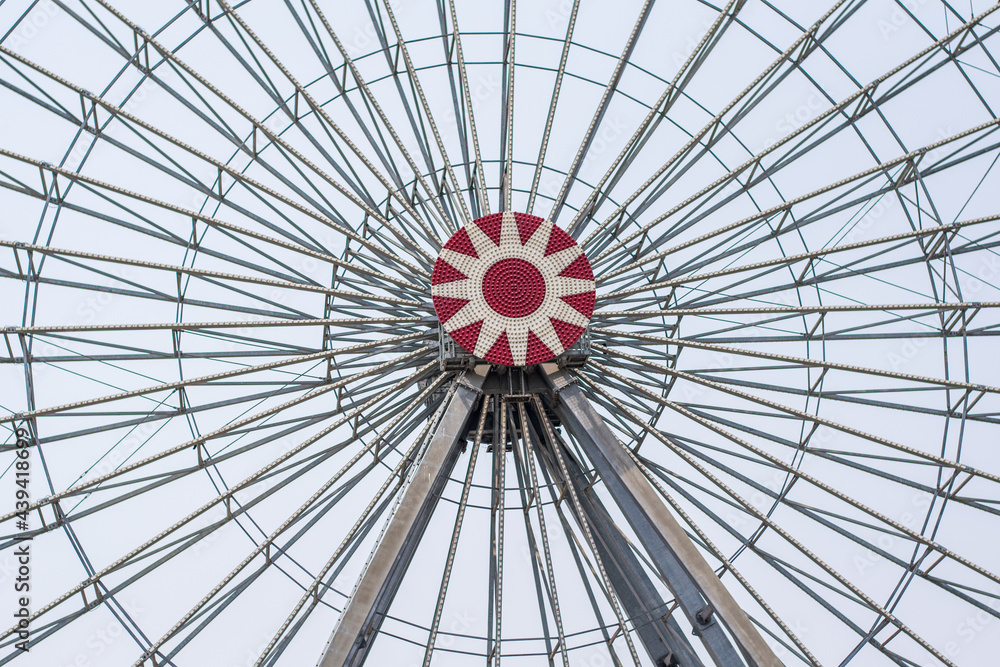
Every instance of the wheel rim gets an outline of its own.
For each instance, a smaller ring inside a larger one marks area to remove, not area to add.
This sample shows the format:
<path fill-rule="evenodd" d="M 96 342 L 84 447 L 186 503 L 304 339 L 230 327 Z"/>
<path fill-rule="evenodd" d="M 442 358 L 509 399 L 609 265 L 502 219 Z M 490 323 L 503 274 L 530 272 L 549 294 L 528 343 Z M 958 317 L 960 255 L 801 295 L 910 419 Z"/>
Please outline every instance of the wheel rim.
<path fill-rule="evenodd" d="M 621 574 L 635 566 L 665 610 L 672 610 L 678 581 L 666 581 L 645 540 L 558 398 L 561 376 L 596 410 L 658 501 L 683 527 L 776 656 L 786 664 L 953 664 L 994 652 L 1000 567 L 982 539 L 994 522 L 999 468 L 990 449 L 998 381 L 988 346 L 996 318 L 995 203 L 988 195 L 997 150 L 994 94 L 996 7 L 889 10 L 849 1 L 787 11 L 743 1 L 693 7 L 680 19 L 647 1 L 613 16 L 569 2 L 554 8 L 357 5 L 336 18 L 311 1 L 293 9 L 211 2 L 165 10 L 86 2 L 5 8 L 4 99 L 39 125 L 0 154 L 4 203 L 18 220 L 3 233 L 5 291 L 19 307 L 7 320 L 7 478 L 16 481 L 17 427 L 30 454 L 33 512 L 24 531 L 12 506 L 5 514 L 7 554 L 33 535 L 32 657 L 55 665 L 104 652 L 125 664 L 189 664 L 253 653 L 251 664 L 287 664 L 320 656 L 375 546 L 386 542 L 404 495 L 474 376 L 476 363 L 438 324 L 430 278 L 441 246 L 456 230 L 498 210 L 544 215 L 575 237 L 593 266 L 598 297 L 588 331 L 551 368 L 521 368 L 502 355 L 476 392 L 418 547 L 356 662 L 398 660 L 610 664 L 652 664 L 674 640 L 648 638 L 649 626 L 669 635 L 675 626 L 635 612 Z M 90 73 L 53 46 L 61 39 L 94 57 Z M 638 555 L 623 565 L 606 542 L 623 534 Z M 873 32 L 883 49 L 847 49 L 842 42 Z M 670 615 L 684 636 L 698 623 L 685 606 Z M 16 627 L 6 634 L 4 660 L 18 656 Z M 695 639 L 692 650 L 708 665 L 716 655 Z M 922 105 L 930 91 L 956 103 Z"/>

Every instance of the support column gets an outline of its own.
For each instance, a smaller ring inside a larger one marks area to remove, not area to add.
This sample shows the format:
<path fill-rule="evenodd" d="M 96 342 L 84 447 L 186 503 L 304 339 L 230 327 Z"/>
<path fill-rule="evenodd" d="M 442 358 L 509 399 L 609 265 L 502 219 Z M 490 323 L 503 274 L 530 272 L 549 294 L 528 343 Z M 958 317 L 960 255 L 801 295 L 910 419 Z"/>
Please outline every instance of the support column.
<path fill-rule="evenodd" d="M 470 371 L 459 379 L 460 383 L 445 409 L 440 422 L 373 553 L 336 627 L 318 667 L 356 667 L 364 663 L 374 636 L 378 631 L 427 525 L 460 452 L 460 445 L 466 434 L 466 425 L 482 386 L 487 366 L 483 368 L 483 376 Z"/>
<path fill-rule="evenodd" d="M 704 667 L 674 616 L 667 614 L 667 606 L 628 542 L 615 525 L 600 498 L 583 487 L 584 472 L 568 448 L 561 451 L 570 476 L 570 481 L 574 486 L 595 539 L 600 558 L 605 567 L 615 593 L 627 615 L 632 620 L 644 648 L 657 667 Z M 535 410 L 530 410 L 530 434 L 537 453 L 552 479 L 563 482 L 561 471 L 549 447 L 560 446 L 558 442 L 548 442 L 546 448 L 539 436 L 544 430 L 538 421 L 540 417 Z"/>
<path fill-rule="evenodd" d="M 717 665 L 731 667 L 746 664 L 750 667 L 781 667 L 781 663 L 728 591 L 589 401 L 565 372 L 543 366 L 543 374 L 554 393 L 553 408 L 594 465 L 612 496 L 645 548 L 650 557 Z M 723 630 L 723 626 L 732 635 L 735 645 Z"/>

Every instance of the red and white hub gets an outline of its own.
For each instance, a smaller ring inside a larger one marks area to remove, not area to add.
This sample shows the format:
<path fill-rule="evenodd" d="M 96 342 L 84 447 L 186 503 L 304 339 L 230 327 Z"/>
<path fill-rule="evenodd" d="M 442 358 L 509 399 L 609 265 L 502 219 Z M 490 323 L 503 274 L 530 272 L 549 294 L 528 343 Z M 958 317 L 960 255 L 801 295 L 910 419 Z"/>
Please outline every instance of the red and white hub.
<path fill-rule="evenodd" d="M 540 363 L 553 359 L 575 343 L 583 333 L 595 307 L 595 283 L 591 266 L 581 247 L 565 232 L 548 221 L 528 214 L 505 212 L 482 217 L 457 231 L 446 243 L 433 268 L 431 289 L 435 311 L 444 329 L 462 348 L 491 363 L 510 366 L 522 366 Z"/>

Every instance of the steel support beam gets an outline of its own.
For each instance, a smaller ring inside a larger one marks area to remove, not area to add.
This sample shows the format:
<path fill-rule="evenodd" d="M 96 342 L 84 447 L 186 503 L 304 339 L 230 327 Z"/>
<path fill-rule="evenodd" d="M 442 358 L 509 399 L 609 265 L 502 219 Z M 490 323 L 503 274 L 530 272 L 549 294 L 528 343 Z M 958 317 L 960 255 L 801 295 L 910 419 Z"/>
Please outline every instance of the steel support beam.
<path fill-rule="evenodd" d="M 356 667 L 363 664 L 376 634 L 388 610 L 433 512 L 445 484 L 459 456 L 461 443 L 466 434 L 466 424 L 478 397 L 488 366 L 480 366 L 482 373 L 468 372 L 462 377 L 419 463 L 353 592 L 319 663 L 319 667 Z"/>
<path fill-rule="evenodd" d="M 616 526 L 600 498 L 586 489 L 583 483 L 584 471 L 570 450 L 564 447 L 562 453 L 572 483 L 575 487 L 588 523 L 594 536 L 601 561 L 604 565 L 615 593 L 635 627 L 643 646 L 656 667 L 704 667 L 673 615 L 668 615 L 668 607 L 627 540 Z M 564 482 L 561 471 L 550 447 L 561 446 L 558 442 L 547 442 L 539 435 L 545 431 L 537 420 L 542 417 L 534 410 L 529 410 L 531 439 L 540 460 L 553 480 Z"/>
<path fill-rule="evenodd" d="M 572 383 L 570 376 L 551 365 L 545 365 L 542 372 L 554 393 L 553 408 L 595 467 L 605 485 L 645 548 L 648 554 L 717 665 L 729 667 L 746 664 L 750 667 L 781 667 L 781 663 L 660 498 L 578 386 Z"/>

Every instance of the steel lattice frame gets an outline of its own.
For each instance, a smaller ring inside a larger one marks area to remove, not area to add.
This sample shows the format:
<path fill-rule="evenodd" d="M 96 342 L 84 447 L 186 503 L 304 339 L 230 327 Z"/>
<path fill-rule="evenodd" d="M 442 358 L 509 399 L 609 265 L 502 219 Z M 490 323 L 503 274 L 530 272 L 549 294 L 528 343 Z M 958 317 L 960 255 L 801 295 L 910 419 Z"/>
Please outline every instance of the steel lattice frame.
<path fill-rule="evenodd" d="M 252 665 L 319 664 L 777 665 L 985 665 L 999 651 L 1000 367 L 994 352 L 1000 302 L 999 4 L 977 0 L 637 1 L 614 4 L 356 0 L 187 0 L 130 4 L 101 0 L 0 1 L 0 97 L 7 128 L 0 141 L 0 274 L 5 311 L 0 408 L 5 480 L 14 480 L 18 432 L 29 445 L 32 479 L 28 527 L 0 497 L 0 585 L 13 587 L 17 548 L 32 538 L 31 651 L 23 654 L 16 624 L 0 640 L 0 664 Z M 554 363 L 524 367 L 485 364 L 452 345 L 431 304 L 431 273 L 445 240 L 476 219 L 507 210 L 546 217 L 576 238 L 593 266 L 597 304 L 586 335 Z"/>

